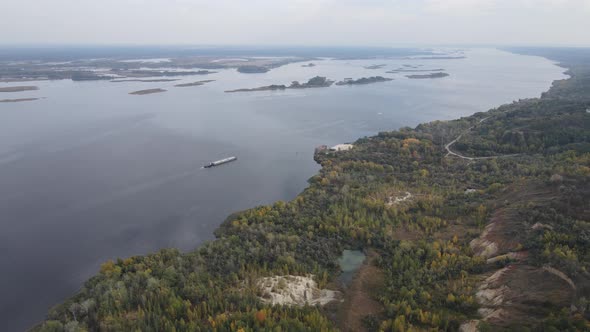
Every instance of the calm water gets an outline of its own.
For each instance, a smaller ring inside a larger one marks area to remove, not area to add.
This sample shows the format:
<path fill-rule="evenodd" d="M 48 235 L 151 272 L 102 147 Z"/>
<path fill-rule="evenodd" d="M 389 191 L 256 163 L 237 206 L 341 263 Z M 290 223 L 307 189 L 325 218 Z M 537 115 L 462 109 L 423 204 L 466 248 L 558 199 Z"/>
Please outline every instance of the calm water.
<path fill-rule="evenodd" d="M 366 259 L 366 255 L 362 251 L 356 250 L 344 250 L 343 253 L 338 262 L 342 271 L 339 278 L 345 285 L 349 285 L 352 281 L 355 273 L 361 266 Z"/>
<path fill-rule="evenodd" d="M 312 159 L 314 146 L 353 141 L 359 137 L 437 119 L 453 119 L 521 98 L 536 97 L 549 88 L 553 80 L 563 78 L 563 70 L 546 59 L 511 54 L 494 50 L 472 50 L 464 60 L 390 60 L 318 61 L 316 67 L 306 69 L 295 63 L 263 74 L 240 74 L 233 70 L 224 70 L 212 75 L 183 78 L 180 82 L 158 83 L 73 82 L 69 81 L 38 82 L 39 91 L 1 94 L 0 98 L 48 97 L 34 102 L 0 104 L 0 295 L 0 320 L 4 331 L 19 331 L 42 319 L 50 306 L 73 294 L 87 278 L 96 272 L 100 263 L 108 259 L 148 253 L 164 247 L 176 247 L 189 250 L 212 238 L 212 232 L 231 212 L 275 201 L 292 199 L 306 187 L 306 180 L 319 169 Z M 286 91 L 225 94 L 223 90 L 304 81 L 317 74 L 334 80 L 379 75 L 396 78 L 390 82 L 361 86 Z M 452 76 L 435 80 L 408 80 L 401 74 L 384 74 L 404 64 L 422 64 L 424 68 L 445 68 Z M 207 170 L 201 168 L 205 163 L 231 155 L 239 156 L 238 162 Z M 149 88 L 166 88 L 168 93 L 131 97 L 128 92 Z M 214 78 L 213 83 L 198 87 L 174 88 L 174 84 Z M 374 64 L 388 64 L 384 69 L 369 70 L 362 67 Z"/>

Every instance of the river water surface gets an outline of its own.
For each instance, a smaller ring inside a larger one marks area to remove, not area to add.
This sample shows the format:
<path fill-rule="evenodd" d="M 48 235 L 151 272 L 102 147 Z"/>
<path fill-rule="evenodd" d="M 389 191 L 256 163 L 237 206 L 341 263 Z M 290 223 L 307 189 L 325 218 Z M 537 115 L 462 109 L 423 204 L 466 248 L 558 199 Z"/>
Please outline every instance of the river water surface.
<path fill-rule="evenodd" d="M 49 307 L 74 293 L 86 279 L 97 272 L 100 263 L 108 259 L 148 253 L 168 246 L 189 250 L 212 238 L 214 230 L 231 212 L 280 200 L 291 200 L 306 187 L 306 180 L 319 170 L 312 158 L 314 147 L 354 141 L 360 137 L 436 119 L 452 119 L 488 109 L 521 98 L 536 97 L 549 88 L 553 80 L 564 78 L 563 69 L 543 58 L 517 55 L 490 49 L 467 50 L 467 59 L 443 60 L 333 60 L 316 61 L 317 66 L 309 68 L 296 63 L 281 67 L 264 74 L 241 74 L 233 70 L 223 70 L 208 76 L 183 77 L 182 81 L 158 83 L 96 81 L 92 82 L 50 81 L 30 83 L 40 87 L 39 91 L 1 94 L 0 99 L 36 97 L 47 97 L 38 101 L 0 104 L 0 320 L 3 331 L 22 331 L 43 318 Z M 303 81 L 317 75 L 336 80 L 379 75 L 393 77 L 394 81 L 362 86 L 335 86 L 328 88 L 226 94 L 224 90 Z M 405 64 L 422 65 L 421 69 L 444 68 L 452 76 L 440 79 L 410 80 L 399 74 L 384 74 Z M 200 168 L 208 162 L 234 155 L 239 161 L 211 169 Z M 132 91 L 162 87 L 168 92 L 141 96 L 128 95 Z M 172 85 L 206 79 L 217 80 L 204 86 L 177 88 Z M 384 68 L 371 70 L 363 67 L 375 64 L 387 64 Z M 0 83 L 0 87 L 20 84 Z"/>

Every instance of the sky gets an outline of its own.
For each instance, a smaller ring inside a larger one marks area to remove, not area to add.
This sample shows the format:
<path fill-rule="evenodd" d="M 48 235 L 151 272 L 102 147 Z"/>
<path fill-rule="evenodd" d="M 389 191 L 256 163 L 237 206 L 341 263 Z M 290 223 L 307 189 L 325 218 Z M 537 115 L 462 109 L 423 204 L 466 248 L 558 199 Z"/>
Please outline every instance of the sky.
<path fill-rule="evenodd" d="M 0 0 L 0 44 L 148 44 L 232 45 L 389 46 L 420 45 L 525 45 L 590 46 L 590 0 L 50 0 Z"/>

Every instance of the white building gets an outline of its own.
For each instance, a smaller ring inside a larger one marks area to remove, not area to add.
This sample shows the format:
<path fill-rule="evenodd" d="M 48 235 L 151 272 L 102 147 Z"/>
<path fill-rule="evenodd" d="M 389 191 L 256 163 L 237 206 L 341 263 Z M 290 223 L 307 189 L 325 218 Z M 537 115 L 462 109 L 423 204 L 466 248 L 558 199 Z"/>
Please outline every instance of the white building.
<path fill-rule="evenodd" d="M 353 148 L 353 145 L 351 144 L 339 144 L 330 148 L 330 151 L 345 151 L 349 150 Z"/>

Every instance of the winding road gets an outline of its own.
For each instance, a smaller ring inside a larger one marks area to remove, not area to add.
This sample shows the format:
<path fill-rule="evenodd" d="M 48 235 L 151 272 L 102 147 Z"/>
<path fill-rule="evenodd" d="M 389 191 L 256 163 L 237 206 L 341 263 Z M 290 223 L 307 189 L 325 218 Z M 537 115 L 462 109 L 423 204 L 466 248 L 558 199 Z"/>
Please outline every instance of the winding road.
<path fill-rule="evenodd" d="M 494 156 L 478 157 L 468 157 L 460 154 L 451 150 L 451 146 L 457 142 L 462 136 L 470 131 L 474 128 L 475 128 L 475 125 L 470 127 L 463 132 L 453 140 L 446 145 L 445 144 L 445 148 L 447 151 L 447 156 L 451 155 L 459 158 L 472 161 L 473 160 L 480 160 L 497 158 L 502 157 L 511 157 L 521 155 L 519 154 L 514 154 Z M 491 115 L 480 120 L 479 123 L 482 123 L 492 117 Z"/>

